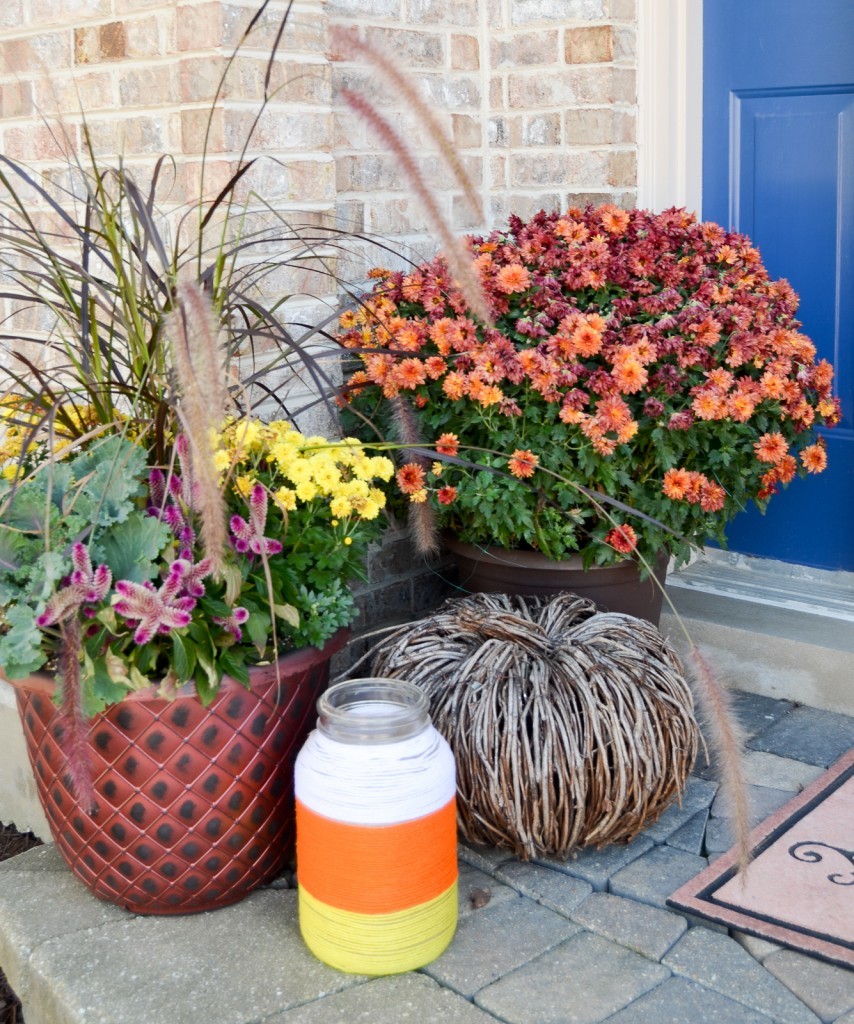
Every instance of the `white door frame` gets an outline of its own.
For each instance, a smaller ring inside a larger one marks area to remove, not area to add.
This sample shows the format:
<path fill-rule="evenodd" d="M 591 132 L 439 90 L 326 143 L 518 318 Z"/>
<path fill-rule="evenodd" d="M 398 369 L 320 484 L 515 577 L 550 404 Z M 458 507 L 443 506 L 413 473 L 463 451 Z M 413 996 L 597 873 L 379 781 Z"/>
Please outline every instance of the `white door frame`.
<path fill-rule="evenodd" d="M 702 28 L 703 0 L 638 0 L 638 206 L 657 212 L 672 206 L 683 206 L 699 214 L 702 200 L 702 81 L 703 65 Z"/>

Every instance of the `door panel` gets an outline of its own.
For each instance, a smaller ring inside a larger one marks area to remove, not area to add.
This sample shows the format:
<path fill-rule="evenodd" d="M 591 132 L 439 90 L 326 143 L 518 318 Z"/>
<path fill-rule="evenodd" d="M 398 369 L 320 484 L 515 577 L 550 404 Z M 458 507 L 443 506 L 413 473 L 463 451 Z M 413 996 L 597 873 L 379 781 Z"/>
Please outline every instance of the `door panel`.
<path fill-rule="evenodd" d="M 773 499 L 765 518 L 754 510 L 738 518 L 727 533 L 733 550 L 828 568 L 854 569 L 854 300 L 854 4 L 849 0 L 814 0 L 807 7 L 796 0 L 704 0 L 703 216 L 749 235 L 758 246 L 771 276 L 787 278 L 801 297 L 799 315 L 820 353 L 834 364 L 843 411 L 843 424 L 827 433 L 829 468 L 822 476 L 795 480 L 787 490 Z"/>

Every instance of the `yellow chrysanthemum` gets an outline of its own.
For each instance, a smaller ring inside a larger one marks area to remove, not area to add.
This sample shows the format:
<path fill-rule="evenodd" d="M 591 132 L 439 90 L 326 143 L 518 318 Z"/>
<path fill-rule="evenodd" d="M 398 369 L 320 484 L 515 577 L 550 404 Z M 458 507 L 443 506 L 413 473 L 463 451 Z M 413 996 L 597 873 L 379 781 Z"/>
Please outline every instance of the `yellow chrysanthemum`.
<path fill-rule="evenodd" d="M 289 488 L 281 487 L 272 494 L 277 503 L 286 511 L 293 511 L 297 506 L 297 495 L 295 491 Z"/>

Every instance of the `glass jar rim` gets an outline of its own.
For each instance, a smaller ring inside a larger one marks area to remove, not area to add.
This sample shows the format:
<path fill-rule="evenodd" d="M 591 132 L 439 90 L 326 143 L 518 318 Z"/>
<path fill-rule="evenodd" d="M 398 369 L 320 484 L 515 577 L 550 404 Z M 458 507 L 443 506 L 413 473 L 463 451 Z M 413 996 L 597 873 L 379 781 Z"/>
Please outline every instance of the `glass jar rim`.
<path fill-rule="evenodd" d="M 429 702 L 426 694 L 413 683 L 405 680 L 377 677 L 366 677 L 341 682 L 333 685 L 319 697 L 317 702 L 318 728 L 323 734 L 341 742 L 359 744 L 396 742 L 416 735 L 430 725 Z"/>

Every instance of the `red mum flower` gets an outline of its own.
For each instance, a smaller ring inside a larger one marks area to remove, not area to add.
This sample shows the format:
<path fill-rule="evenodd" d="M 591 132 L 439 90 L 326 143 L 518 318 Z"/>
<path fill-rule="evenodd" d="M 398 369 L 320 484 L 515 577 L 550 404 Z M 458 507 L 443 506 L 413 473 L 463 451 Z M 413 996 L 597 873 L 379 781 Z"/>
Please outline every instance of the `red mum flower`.
<path fill-rule="evenodd" d="M 527 478 L 533 475 L 539 462 L 538 456 L 529 450 L 523 450 L 517 449 L 508 461 L 508 466 L 511 474 L 518 478 Z"/>
<path fill-rule="evenodd" d="M 453 486 L 444 486 L 438 490 L 437 496 L 439 503 L 443 505 L 450 505 L 457 499 L 457 488 Z"/>
<path fill-rule="evenodd" d="M 628 554 L 632 552 L 637 545 L 637 536 L 633 528 L 628 525 L 620 525 L 615 527 L 606 534 L 605 538 L 605 542 L 621 553 Z"/>
<path fill-rule="evenodd" d="M 401 468 L 396 474 L 395 478 L 399 488 L 405 494 L 413 494 L 420 491 L 424 488 L 425 478 L 425 474 L 423 469 L 415 463 L 408 463 Z"/>

